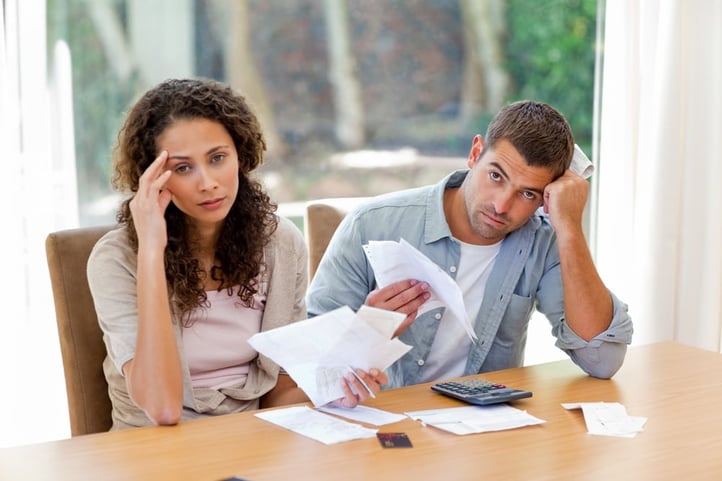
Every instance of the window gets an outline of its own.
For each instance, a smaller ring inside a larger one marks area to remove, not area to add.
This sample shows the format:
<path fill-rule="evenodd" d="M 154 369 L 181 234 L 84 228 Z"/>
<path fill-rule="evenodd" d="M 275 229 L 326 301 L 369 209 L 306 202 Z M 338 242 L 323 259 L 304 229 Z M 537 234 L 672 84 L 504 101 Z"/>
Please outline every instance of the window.
<path fill-rule="evenodd" d="M 383 1 L 251 0 L 247 2 L 175 0 L 144 2 L 140 0 L 49 0 L 48 5 L 49 48 L 59 39 L 69 43 L 72 59 L 76 156 L 81 225 L 112 221 L 118 202 L 109 185 L 111 148 L 126 109 L 137 95 L 162 79 L 175 76 L 203 76 L 229 82 L 249 99 L 262 123 L 269 147 L 264 166 L 258 171 L 271 196 L 288 216 L 299 215 L 293 203 L 321 197 L 364 196 L 435 182 L 452 169 L 463 168 L 473 134 L 483 133 L 492 115 L 506 102 L 526 97 L 551 103 L 566 115 L 572 125 L 577 143 L 590 153 L 592 133 L 596 0 L 501 0 Z"/>

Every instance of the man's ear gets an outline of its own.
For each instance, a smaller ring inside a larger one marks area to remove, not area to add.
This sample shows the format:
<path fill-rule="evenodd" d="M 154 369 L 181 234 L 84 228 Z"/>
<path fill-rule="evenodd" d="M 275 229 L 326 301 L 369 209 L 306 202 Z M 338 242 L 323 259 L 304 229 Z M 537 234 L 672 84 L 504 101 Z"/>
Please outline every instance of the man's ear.
<path fill-rule="evenodd" d="M 483 140 L 482 135 L 478 134 L 474 136 L 472 141 L 472 145 L 469 153 L 467 165 L 470 169 L 475 165 L 479 158 L 483 149 Z"/>

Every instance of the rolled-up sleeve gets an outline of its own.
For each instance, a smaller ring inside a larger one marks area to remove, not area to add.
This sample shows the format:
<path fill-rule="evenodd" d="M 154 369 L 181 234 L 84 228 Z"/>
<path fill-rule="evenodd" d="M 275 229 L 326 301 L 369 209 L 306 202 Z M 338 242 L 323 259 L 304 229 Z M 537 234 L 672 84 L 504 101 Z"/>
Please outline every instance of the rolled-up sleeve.
<path fill-rule="evenodd" d="M 589 375 L 598 378 L 611 378 L 621 366 L 625 358 L 627 345 L 632 342 L 633 327 L 632 320 L 628 312 L 628 306 L 617 298 L 614 294 L 610 292 L 613 303 L 613 318 L 608 328 L 587 342 L 577 335 L 566 323 L 563 319 L 553 327 L 552 334 L 557 338 L 556 346 L 566 352 L 575 363 Z"/>

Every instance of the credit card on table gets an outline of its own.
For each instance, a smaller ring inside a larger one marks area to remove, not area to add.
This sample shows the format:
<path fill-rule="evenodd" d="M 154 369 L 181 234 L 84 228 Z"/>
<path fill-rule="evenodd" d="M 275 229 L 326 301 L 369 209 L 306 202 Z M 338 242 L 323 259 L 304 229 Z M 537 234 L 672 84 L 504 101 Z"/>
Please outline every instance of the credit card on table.
<path fill-rule="evenodd" d="M 407 435 L 407 434 L 398 432 L 392 433 L 383 433 L 377 432 L 377 437 L 383 448 L 408 448 L 413 447 L 411 442 Z"/>

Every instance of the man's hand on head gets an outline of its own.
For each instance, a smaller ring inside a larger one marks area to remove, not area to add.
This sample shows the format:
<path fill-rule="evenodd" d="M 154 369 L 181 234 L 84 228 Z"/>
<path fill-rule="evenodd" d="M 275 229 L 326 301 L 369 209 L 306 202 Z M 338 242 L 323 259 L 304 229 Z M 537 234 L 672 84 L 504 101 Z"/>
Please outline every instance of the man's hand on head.
<path fill-rule="evenodd" d="M 563 175 L 546 186 L 544 190 L 543 203 L 544 210 L 549 216 L 551 224 L 557 233 L 570 229 L 580 229 L 582 225 L 583 213 L 587 201 L 589 190 L 589 183 L 584 179 L 568 169 Z"/>

